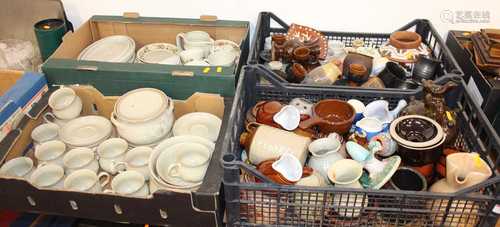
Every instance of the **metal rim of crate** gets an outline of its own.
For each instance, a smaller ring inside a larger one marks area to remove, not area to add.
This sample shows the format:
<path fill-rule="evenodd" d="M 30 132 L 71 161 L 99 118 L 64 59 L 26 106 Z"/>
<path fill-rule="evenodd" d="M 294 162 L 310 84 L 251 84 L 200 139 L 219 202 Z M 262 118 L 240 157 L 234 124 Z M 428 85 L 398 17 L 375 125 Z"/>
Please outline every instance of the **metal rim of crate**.
<path fill-rule="evenodd" d="M 290 26 L 272 12 L 260 12 L 256 26 L 256 30 L 252 40 L 247 63 L 249 65 L 260 65 L 264 67 L 263 65 L 258 63 L 259 54 L 257 50 L 261 48 L 256 47 L 261 44 L 258 43 L 263 27 L 263 16 L 273 20 L 284 28 L 273 28 L 269 27 L 270 32 L 277 32 L 284 33 Z M 452 73 L 460 76 L 464 75 L 463 71 L 447 46 L 431 22 L 426 19 L 416 19 L 400 28 L 396 31 L 407 30 L 419 23 L 424 23 L 428 26 L 429 32 L 435 40 L 434 43 L 434 47 L 438 43 L 440 47 L 440 51 L 439 55 L 445 55 L 446 58 L 453 67 L 453 69 L 449 72 L 443 72 L 446 73 Z M 371 38 L 379 38 L 388 39 L 391 33 L 385 33 L 347 32 L 325 31 L 320 31 L 327 36 L 339 36 L 343 37 L 350 36 L 361 36 Z M 316 88 L 314 87 L 324 88 L 345 89 L 347 86 L 335 85 L 317 85 L 297 84 L 291 83 L 281 78 L 273 72 L 269 71 L 269 72 L 275 79 L 288 86 L 297 87 Z M 357 90 L 380 91 L 386 90 L 387 91 L 416 91 L 419 89 L 409 90 L 405 90 L 394 88 L 386 88 L 382 89 L 370 88 L 356 88 Z"/>

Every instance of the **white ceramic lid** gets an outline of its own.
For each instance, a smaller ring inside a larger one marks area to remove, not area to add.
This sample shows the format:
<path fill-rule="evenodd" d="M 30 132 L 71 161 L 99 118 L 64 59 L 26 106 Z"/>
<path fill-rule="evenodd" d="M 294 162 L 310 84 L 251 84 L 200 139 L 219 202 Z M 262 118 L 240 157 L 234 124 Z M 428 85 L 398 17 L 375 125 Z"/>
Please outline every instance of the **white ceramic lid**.
<path fill-rule="evenodd" d="M 120 97 L 115 104 L 114 111 L 117 117 L 122 120 L 129 122 L 141 122 L 153 119 L 157 117 L 171 104 L 169 98 L 161 91 L 157 89 L 151 88 L 142 88 L 130 91 Z"/>
<path fill-rule="evenodd" d="M 121 35 L 115 35 L 113 36 L 109 36 L 99 40 L 90 45 L 82 51 L 78 57 L 78 60 L 98 61 L 113 62 L 127 62 L 135 52 L 135 43 L 133 39 L 127 36 Z"/>
<path fill-rule="evenodd" d="M 85 116 L 74 119 L 65 124 L 60 130 L 59 134 L 60 138 L 63 142 L 76 147 L 85 147 L 94 144 L 107 137 L 112 133 L 112 126 L 111 122 L 107 119 L 101 116 L 89 115 L 90 116 Z"/>

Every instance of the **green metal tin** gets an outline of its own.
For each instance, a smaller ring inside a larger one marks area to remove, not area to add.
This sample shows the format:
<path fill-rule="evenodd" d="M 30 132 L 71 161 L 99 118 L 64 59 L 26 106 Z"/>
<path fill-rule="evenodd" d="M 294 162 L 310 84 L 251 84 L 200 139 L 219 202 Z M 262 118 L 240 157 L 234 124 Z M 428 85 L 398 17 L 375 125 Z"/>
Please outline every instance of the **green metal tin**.
<path fill-rule="evenodd" d="M 58 48 L 62 41 L 62 37 L 63 37 L 67 30 L 64 21 L 60 19 L 46 19 L 36 23 L 34 26 L 35 35 L 38 43 L 43 62 Z"/>

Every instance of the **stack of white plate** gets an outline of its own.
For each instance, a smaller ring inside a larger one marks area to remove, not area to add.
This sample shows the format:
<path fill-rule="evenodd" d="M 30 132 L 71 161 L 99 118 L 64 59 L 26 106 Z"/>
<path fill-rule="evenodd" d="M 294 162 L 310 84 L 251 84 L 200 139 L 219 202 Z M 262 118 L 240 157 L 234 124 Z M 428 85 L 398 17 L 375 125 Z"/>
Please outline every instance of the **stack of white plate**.
<path fill-rule="evenodd" d="M 84 49 L 78 56 L 78 60 L 97 61 L 106 62 L 129 63 L 133 63 L 135 59 L 135 47 L 136 49 L 135 41 L 131 38 L 127 36 L 121 35 L 116 35 L 112 36 L 108 36 L 93 43 Z"/>

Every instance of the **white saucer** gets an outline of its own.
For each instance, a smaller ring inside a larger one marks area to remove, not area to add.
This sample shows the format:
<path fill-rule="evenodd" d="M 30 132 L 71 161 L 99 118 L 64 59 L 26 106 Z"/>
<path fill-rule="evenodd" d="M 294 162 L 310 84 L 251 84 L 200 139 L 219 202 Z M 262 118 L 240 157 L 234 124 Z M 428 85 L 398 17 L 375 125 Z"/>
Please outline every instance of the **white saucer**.
<path fill-rule="evenodd" d="M 172 129 L 174 136 L 189 135 L 199 136 L 208 139 L 213 142 L 217 140 L 221 126 L 222 122 L 218 117 L 212 114 L 204 112 L 195 112 L 186 114 L 181 117 L 175 121 Z"/>
<path fill-rule="evenodd" d="M 162 62 L 165 60 L 175 56 L 179 50 L 175 45 L 167 43 L 154 43 L 143 46 L 137 53 L 137 57 L 138 61 L 144 63 L 157 64 Z"/>
<path fill-rule="evenodd" d="M 60 139 L 65 143 L 74 147 L 80 147 L 92 145 L 97 143 L 103 140 L 108 137 L 112 134 L 113 128 L 111 122 L 107 119 L 103 117 L 94 115 L 85 116 L 74 119 L 65 124 L 60 130 L 59 133 Z"/>

